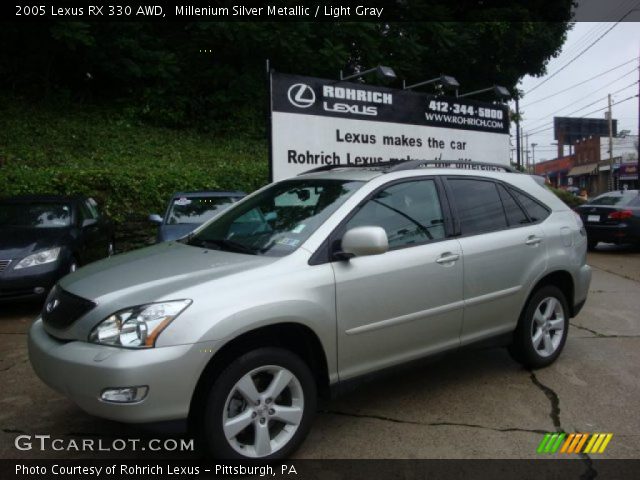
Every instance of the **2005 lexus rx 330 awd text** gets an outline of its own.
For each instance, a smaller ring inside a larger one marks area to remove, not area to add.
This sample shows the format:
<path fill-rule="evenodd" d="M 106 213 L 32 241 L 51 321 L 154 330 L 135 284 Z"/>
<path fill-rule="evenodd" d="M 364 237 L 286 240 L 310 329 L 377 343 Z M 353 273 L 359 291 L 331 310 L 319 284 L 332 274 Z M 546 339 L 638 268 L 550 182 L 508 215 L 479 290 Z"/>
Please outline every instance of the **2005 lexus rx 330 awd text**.
<path fill-rule="evenodd" d="M 227 458 L 281 458 L 290 455 L 308 433 L 316 408 L 316 399 L 357 378 L 405 362 L 490 339 L 508 338 L 511 355 L 529 368 L 545 367 L 557 359 L 566 341 L 570 318 L 577 314 L 586 300 L 591 274 L 586 262 L 587 239 L 580 217 L 530 176 L 476 163 L 477 169 L 443 168 L 422 162 L 406 162 L 393 165 L 363 168 L 323 168 L 264 187 L 228 209 L 185 238 L 120 255 L 87 266 L 63 278 L 49 296 L 29 335 L 30 360 L 40 378 L 91 414 L 124 422 L 155 422 L 190 418 L 213 456 Z"/>

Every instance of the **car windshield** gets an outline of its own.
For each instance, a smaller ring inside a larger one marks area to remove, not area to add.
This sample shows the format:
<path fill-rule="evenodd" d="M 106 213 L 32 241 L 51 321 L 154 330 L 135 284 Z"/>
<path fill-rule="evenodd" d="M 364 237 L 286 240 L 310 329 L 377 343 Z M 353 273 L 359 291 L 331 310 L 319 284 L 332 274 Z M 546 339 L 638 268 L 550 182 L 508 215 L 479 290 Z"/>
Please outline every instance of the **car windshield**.
<path fill-rule="evenodd" d="M 237 197 L 224 196 L 216 197 L 185 197 L 175 197 L 172 201 L 166 223 L 169 225 L 184 224 L 201 224 L 210 219 L 218 213 L 227 208 L 237 200 Z"/>
<path fill-rule="evenodd" d="M 251 198 L 233 207 L 195 234 L 187 238 L 186 243 L 203 248 L 211 248 L 255 255 L 284 256 L 294 251 L 354 192 L 361 186 L 364 182 L 341 180 L 301 180 L 284 181 L 274 184 Z"/>
<path fill-rule="evenodd" d="M 629 192 L 631 191 L 614 194 L 604 194 L 599 196 L 595 198 L 588 203 L 591 205 L 616 206 L 623 206 L 628 204 L 632 201 L 636 199 L 638 196 L 637 192 Z"/>
<path fill-rule="evenodd" d="M 71 209 L 70 205 L 62 203 L 0 203 L 0 227 L 20 227 L 43 228 L 63 228 L 71 225 Z"/>

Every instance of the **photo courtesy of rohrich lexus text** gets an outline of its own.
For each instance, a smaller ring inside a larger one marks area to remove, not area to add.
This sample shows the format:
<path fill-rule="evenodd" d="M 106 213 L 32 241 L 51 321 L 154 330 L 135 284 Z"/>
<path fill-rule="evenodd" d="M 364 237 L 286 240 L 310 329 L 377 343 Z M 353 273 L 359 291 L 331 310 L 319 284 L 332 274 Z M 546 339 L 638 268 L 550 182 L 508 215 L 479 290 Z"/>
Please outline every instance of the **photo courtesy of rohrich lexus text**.
<path fill-rule="evenodd" d="M 331 2 L 316 0 L 85 3 L 50 0 L 2 6 L 0 43 L 0 479 L 95 478 L 106 479 L 260 477 L 367 480 L 395 478 L 492 479 L 627 479 L 640 477 L 640 33 L 640 5 L 633 0 L 402 1 Z"/>

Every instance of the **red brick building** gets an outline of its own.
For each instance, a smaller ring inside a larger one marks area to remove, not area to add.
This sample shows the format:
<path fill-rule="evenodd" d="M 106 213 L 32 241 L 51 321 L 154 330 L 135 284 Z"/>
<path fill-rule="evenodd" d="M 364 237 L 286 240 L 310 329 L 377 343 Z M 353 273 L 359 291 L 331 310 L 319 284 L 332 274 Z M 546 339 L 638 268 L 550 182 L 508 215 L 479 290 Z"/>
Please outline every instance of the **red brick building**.
<path fill-rule="evenodd" d="M 573 154 L 559 158 L 537 163 L 534 168 L 534 173 L 545 177 L 548 183 L 557 188 L 569 186 L 569 179 L 568 174 L 574 166 L 575 160 L 575 155 Z"/>

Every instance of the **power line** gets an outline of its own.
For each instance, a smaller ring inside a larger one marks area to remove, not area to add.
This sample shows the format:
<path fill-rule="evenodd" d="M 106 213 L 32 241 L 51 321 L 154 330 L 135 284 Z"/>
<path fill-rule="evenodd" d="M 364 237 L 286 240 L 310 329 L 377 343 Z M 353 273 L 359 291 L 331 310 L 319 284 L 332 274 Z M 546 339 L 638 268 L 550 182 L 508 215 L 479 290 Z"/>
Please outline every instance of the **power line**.
<path fill-rule="evenodd" d="M 537 100 L 533 101 L 521 106 L 523 108 L 540 102 L 556 96 L 567 91 L 584 84 L 590 81 L 600 77 L 617 69 L 632 62 L 636 61 L 635 57 L 629 60 L 622 63 L 612 68 L 598 74 L 590 78 L 570 86 L 560 91 Z M 636 72 L 635 68 L 632 72 Z"/>
<path fill-rule="evenodd" d="M 545 117 L 539 117 L 544 118 L 549 117 L 570 107 L 582 100 L 589 97 L 594 93 L 607 87 L 605 86 L 598 90 L 594 91 L 587 95 L 549 114 Z M 593 102 L 586 105 L 571 113 L 564 115 L 568 117 L 594 104 L 607 98 L 606 95 L 604 98 L 600 98 Z M 634 81 L 634 82 L 622 88 L 611 93 L 611 95 L 614 95 L 633 86 L 637 85 L 640 81 Z M 546 124 L 546 122 L 534 122 L 533 126 L 529 128 L 534 130 L 540 126 Z M 630 72 L 612 82 L 606 86 L 609 86 L 619 80 L 632 73 L 635 73 L 635 68 L 634 71 Z"/>
<path fill-rule="evenodd" d="M 567 58 L 578 52 L 581 49 L 585 47 L 588 43 L 594 39 L 600 34 L 604 32 L 609 25 L 609 22 L 599 22 L 579 39 L 571 44 L 566 50 L 562 49 L 561 54 Z M 616 17 L 617 15 L 610 11 L 610 18 Z"/>
<path fill-rule="evenodd" d="M 625 18 L 634 10 L 632 8 L 615 23 L 595 40 L 591 43 L 579 53 L 557 70 L 553 73 L 549 75 L 539 83 L 529 90 L 526 94 L 530 93 L 538 88 L 547 82 L 570 65 L 579 58 L 603 38 Z M 633 6 L 636 7 L 640 2 Z"/>
<path fill-rule="evenodd" d="M 549 127 L 545 128 L 531 131 L 526 133 L 529 135 L 532 135 L 540 133 L 554 128 L 554 124 Z M 584 118 L 595 113 L 599 112 L 608 108 L 608 106 L 606 106 L 575 118 Z M 611 104 L 611 106 L 617 105 L 634 98 L 636 98 L 640 95 L 636 94 L 619 101 Z M 597 100 L 602 102 L 602 99 Z M 587 108 L 585 107 L 579 110 Z"/>

